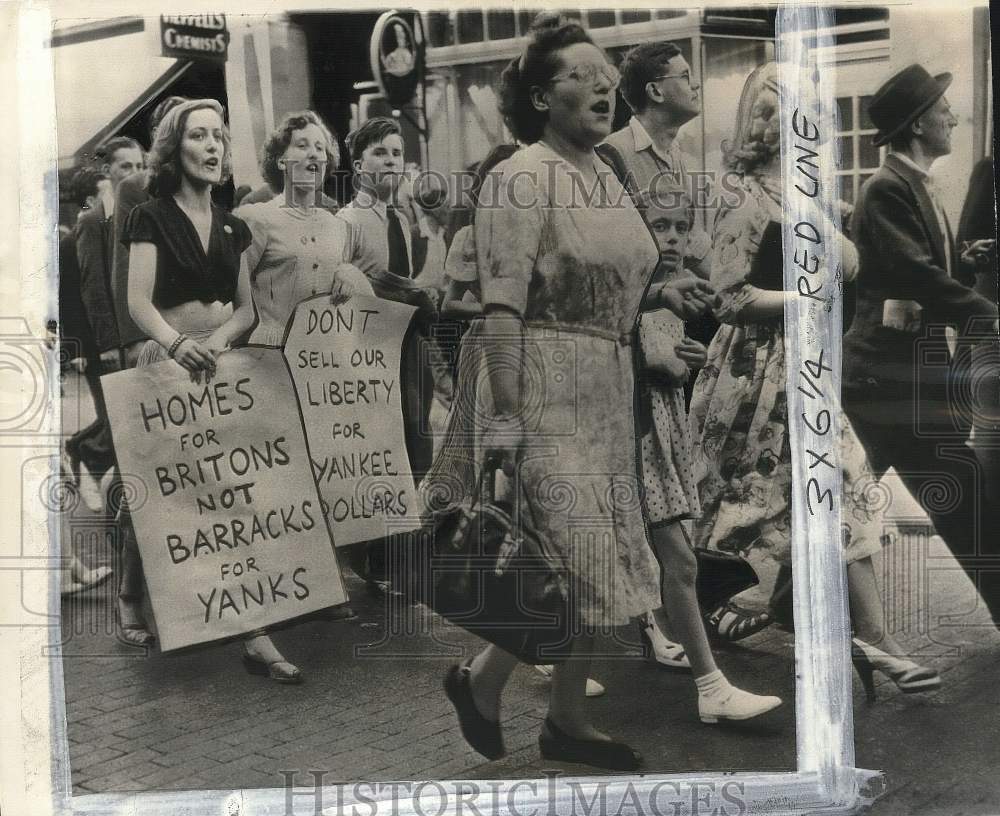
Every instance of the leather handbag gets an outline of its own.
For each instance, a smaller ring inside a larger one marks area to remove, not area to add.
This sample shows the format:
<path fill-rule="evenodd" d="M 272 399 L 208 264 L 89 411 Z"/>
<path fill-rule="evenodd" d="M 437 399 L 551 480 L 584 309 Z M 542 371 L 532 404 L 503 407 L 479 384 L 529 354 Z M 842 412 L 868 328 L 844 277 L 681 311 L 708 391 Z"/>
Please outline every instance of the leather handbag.
<path fill-rule="evenodd" d="M 698 571 L 696 583 L 696 591 L 700 607 L 704 613 L 708 614 L 737 594 L 759 584 L 759 578 L 751 564 L 739 555 L 696 547 L 694 551 L 697 559 Z"/>
<path fill-rule="evenodd" d="M 523 516 L 532 509 L 521 490 L 517 475 L 512 481 L 515 503 L 497 500 L 495 474 L 498 461 L 485 462 L 470 500 L 436 513 L 424 541 L 423 575 L 418 599 L 456 625 L 496 645 L 528 664 L 559 663 L 568 656 L 571 639 L 572 598 L 565 568 L 533 526 Z"/>

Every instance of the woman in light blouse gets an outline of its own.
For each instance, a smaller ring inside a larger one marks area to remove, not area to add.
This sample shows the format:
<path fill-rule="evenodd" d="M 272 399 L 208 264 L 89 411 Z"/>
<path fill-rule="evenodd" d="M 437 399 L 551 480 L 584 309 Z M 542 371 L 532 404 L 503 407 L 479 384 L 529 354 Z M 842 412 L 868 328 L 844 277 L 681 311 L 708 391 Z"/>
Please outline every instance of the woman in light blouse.
<path fill-rule="evenodd" d="M 363 235 L 350 224 L 319 205 L 325 180 L 338 163 L 337 143 L 317 113 L 308 110 L 287 115 L 265 144 L 261 164 L 262 175 L 277 194 L 270 201 L 242 206 L 235 213 L 247 223 L 254 240 L 241 259 L 247 273 L 259 321 L 250 338 L 253 343 L 281 346 L 287 324 L 297 304 L 308 297 L 330 293 L 335 299 L 345 299 L 354 294 L 373 295 L 372 288 L 363 272 L 354 264 L 363 254 Z"/>

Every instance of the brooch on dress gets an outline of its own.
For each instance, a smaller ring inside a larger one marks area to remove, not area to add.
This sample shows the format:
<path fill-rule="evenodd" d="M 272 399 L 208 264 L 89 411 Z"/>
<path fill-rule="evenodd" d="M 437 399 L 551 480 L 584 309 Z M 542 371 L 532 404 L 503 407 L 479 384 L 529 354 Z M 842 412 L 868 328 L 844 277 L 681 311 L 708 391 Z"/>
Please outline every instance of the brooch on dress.
<path fill-rule="evenodd" d="M 233 232 L 232 228 L 228 225 L 224 225 L 223 229 L 225 233 L 231 235 Z"/>

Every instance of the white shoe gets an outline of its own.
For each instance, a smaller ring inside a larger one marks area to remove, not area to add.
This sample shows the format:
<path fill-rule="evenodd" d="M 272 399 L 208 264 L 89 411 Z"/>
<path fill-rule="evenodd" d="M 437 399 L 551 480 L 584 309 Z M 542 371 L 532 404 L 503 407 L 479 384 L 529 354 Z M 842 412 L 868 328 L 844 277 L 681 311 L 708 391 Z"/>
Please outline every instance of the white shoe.
<path fill-rule="evenodd" d="M 722 697 L 715 695 L 707 699 L 699 693 L 698 706 L 700 719 L 704 723 L 716 723 L 720 720 L 739 721 L 751 719 L 773 710 L 782 704 L 781 697 L 757 695 L 740 689 L 734 686 L 730 686 L 731 692 L 728 696 Z"/>
<path fill-rule="evenodd" d="M 79 466 L 80 470 L 80 477 L 78 487 L 80 495 L 88 509 L 94 512 L 103 512 L 104 508 L 104 504 L 102 488 L 100 481 L 93 476 L 87 468 L 85 464 L 81 461 Z"/>
<path fill-rule="evenodd" d="M 606 690 L 604 686 L 595 680 L 588 678 L 586 684 L 585 696 L 590 697 L 598 697 L 605 694 Z M 548 680 L 551 680 L 553 671 L 553 665 L 541 664 L 534 667 L 539 673 Z"/>
<path fill-rule="evenodd" d="M 641 632 L 642 638 L 649 650 L 649 659 L 658 665 L 667 668 L 690 671 L 691 667 L 683 646 L 668 639 L 659 628 L 652 613 L 647 613 L 641 623 Z"/>

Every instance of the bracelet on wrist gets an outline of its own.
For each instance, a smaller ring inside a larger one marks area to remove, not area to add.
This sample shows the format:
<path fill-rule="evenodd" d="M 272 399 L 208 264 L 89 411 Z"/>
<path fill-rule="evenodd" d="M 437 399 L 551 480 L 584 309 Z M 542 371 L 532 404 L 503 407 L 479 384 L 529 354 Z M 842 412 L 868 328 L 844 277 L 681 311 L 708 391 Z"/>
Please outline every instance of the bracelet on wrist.
<path fill-rule="evenodd" d="M 182 343 L 189 338 L 185 333 L 180 333 L 167 350 L 167 357 L 174 358 L 176 352 Z"/>

